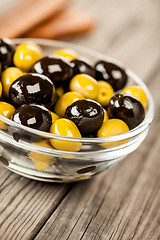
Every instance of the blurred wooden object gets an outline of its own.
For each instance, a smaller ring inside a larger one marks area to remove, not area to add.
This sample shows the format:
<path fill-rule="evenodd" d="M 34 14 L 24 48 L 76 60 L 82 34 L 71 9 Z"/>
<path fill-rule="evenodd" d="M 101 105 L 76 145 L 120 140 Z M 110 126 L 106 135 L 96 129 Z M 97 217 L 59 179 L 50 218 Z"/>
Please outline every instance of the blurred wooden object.
<path fill-rule="evenodd" d="M 70 8 L 68 8 L 63 10 L 54 17 L 43 23 L 27 33 L 22 36 L 25 37 L 32 37 L 45 38 L 52 39 L 68 35 L 85 32 L 88 31 L 93 28 L 94 24 L 94 21 L 92 17 L 82 9 Z"/>
<path fill-rule="evenodd" d="M 2 15 L 0 17 L 0 37 L 4 37 L 13 38 L 18 36 L 24 33 L 42 22 L 48 18 L 55 15 L 58 12 L 68 4 L 71 0 L 26 0 L 17 5 Z"/>

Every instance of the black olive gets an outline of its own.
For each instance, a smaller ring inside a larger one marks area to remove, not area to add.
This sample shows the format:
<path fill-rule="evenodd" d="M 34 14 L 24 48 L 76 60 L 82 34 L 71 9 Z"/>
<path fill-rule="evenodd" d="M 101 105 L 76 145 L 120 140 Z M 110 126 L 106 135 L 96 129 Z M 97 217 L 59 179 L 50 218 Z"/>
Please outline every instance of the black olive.
<path fill-rule="evenodd" d="M 2 70 L 7 69 L 5 68 L 13 66 L 13 56 L 15 52 L 15 48 L 12 44 L 10 40 L 6 38 L 2 38 L 1 40 L 0 38 L 0 61 L 2 66 Z"/>
<path fill-rule="evenodd" d="M 25 104 L 16 109 L 12 117 L 12 120 L 17 123 L 31 128 L 43 131 L 48 131 L 50 127 L 52 122 L 52 118 L 50 112 L 43 106 L 41 106 L 37 104 Z"/>
<path fill-rule="evenodd" d="M 10 87 L 10 91 L 9 92 L 12 103 L 17 106 L 28 103 L 34 103 L 41 104 L 47 107 L 50 107 L 53 103 L 56 95 L 55 88 L 51 80 L 47 77 L 43 75 L 39 74 L 27 74 L 20 77 L 16 80 L 14 81 Z"/>
<path fill-rule="evenodd" d="M 75 59 L 71 61 L 72 66 L 73 70 L 73 74 L 75 75 L 80 74 L 82 73 L 87 74 L 93 77 L 94 79 L 96 75 L 96 74 L 95 70 L 88 61 L 89 60 L 87 60 L 83 58 L 78 58 L 80 59 Z"/>
<path fill-rule="evenodd" d="M 99 80 L 104 80 L 111 84 L 115 92 L 121 89 L 126 85 L 128 78 L 126 73 L 124 69 L 123 69 L 117 65 L 110 62 L 102 61 L 100 61 L 95 64 L 96 75 L 96 79 Z"/>
<path fill-rule="evenodd" d="M 43 58 L 36 62 L 32 68 L 31 72 L 45 75 L 51 79 L 55 86 L 56 87 L 58 87 L 64 84 L 72 78 L 73 74 L 73 71 L 70 62 L 69 62 L 64 58 L 59 56 L 51 55 Z"/>
<path fill-rule="evenodd" d="M 128 126 L 131 129 L 135 128 L 138 125 L 142 122 L 145 117 L 145 111 L 143 106 L 140 101 L 136 98 L 128 94 L 117 94 L 113 97 L 112 97 L 109 103 L 108 108 L 108 112 L 110 117 L 113 118 L 117 118 L 123 120 Z"/>
<path fill-rule="evenodd" d="M 76 124 L 82 134 L 85 134 L 85 136 L 90 135 L 90 134 L 95 132 L 99 129 L 103 122 L 104 114 L 104 113 L 103 109 L 101 105 L 95 101 L 87 99 L 82 99 L 84 100 L 79 100 L 75 102 L 68 107 L 67 107 L 65 115 Z"/>

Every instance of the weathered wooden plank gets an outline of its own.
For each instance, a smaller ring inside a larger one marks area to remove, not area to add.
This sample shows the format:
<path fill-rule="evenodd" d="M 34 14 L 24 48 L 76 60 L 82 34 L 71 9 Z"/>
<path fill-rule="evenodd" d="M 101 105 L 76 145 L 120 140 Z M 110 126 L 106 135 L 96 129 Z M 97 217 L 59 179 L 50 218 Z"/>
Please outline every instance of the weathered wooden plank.
<path fill-rule="evenodd" d="M 128 1 L 124 0 L 118 1 L 107 1 L 103 0 L 97 1 L 87 1 L 83 0 L 78 2 L 81 4 L 86 4 L 86 8 L 91 11 L 93 15 L 97 16 L 97 29 L 89 34 L 85 36 L 79 36 L 65 39 L 71 42 L 75 42 L 88 47 L 102 52 L 109 56 L 113 57 L 122 61 L 124 65 L 130 68 L 144 79 L 147 77 L 153 67 L 156 63 L 159 57 L 160 51 L 159 47 L 160 37 L 159 24 L 160 18 L 159 13 L 160 9 L 160 5 L 158 0 L 153 2 L 148 0 L 136 1 Z"/>
<path fill-rule="evenodd" d="M 57 206 L 62 199 L 69 190 L 70 186 L 69 184 L 56 184 L 44 183 L 36 181 L 29 180 L 21 177 L 6 170 L 1 169 L 0 177 L 1 181 L 0 188 L 0 239 L 6 240 L 11 239 L 32 239 L 32 236 L 37 232 Z"/>
<path fill-rule="evenodd" d="M 156 133 L 160 131 L 159 119 L 160 114 L 157 114 L 148 137 L 139 149 L 113 168 L 91 180 L 84 183 L 79 183 L 75 185 L 70 193 L 66 197 L 47 222 L 35 239 L 38 240 L 44 239 L 44 236 L 47 240 L 62 239 L 111 239 L 157 239 L 160 235 L 159 223 L 160 213 L 159 207 L 160 201 L 160 192 L 159 188 L 160 182 L 160 176 L 159 172 L 160 164 L 159 160 L 160 150 L 160 136 Z M 159 81 L 160 71 L 154 81 L 150 82 L 150 87 L 155 98 L 156 106 L 156 111 L 160 106 L 160 98 L 159 94 L 156 94 L 156 87 Z M 150 147 L 152 143 L 152 149 Z"/>

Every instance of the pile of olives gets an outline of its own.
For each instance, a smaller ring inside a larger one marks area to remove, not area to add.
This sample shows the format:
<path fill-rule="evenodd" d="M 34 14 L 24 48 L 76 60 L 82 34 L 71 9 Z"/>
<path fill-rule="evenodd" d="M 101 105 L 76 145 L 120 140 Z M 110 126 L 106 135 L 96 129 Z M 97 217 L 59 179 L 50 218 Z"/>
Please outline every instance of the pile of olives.
<path fill-rule="evenodd" d="M 69 137 L 95 137 L 99 138 L 112 136 L 124 133 L 134 128 L 140 124 L 145 117 L 145 111 L 147 107 L 147 98 L 145 93 L 141 87 L 137 85 L 126 87 L 128 79 L 125 69 L 111 62 L 103 60 L 99 60 L 94 64 L 90 63 L 88 59 L 83 58 L 76 52 L 72 49 L 59 49 L 50 53 L 50 55 L 45 56 L 40 46 L 34 42 L 24 42 L 15 47 L 10 40 L 4 38 L 0 40 L 0 67 L 1 71 L 0 94 L 1 98 L 0 105 L 0 114 L 11 119 L 19 124 L 35 129 L 52 133 L 58 135 Z M 49 146 L 60 150 L 69 151 L 80 151 L 82 144 L 79 142 L 75 142 L 66 140 L 49 139 Z M 6 130 L 7 127 L 1 120 L 0 125 L 0 129 Z M 106 148 L 106 145 L 101 146 Z"/>

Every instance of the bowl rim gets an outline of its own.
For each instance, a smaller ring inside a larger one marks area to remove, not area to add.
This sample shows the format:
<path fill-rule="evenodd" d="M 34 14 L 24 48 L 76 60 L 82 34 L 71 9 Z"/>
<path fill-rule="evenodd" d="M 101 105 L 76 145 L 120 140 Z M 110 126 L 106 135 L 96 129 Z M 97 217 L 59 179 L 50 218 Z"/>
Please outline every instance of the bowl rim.
<path fill-rule="evenodd" d="M 88 138 L 84 137 L 80 138 L 73 137 L 59 136 L 58 135 L 30 128 L 26 126 L 21 125 L 1 115 L 0 116 L 0 120 L 13 127 L 26 131 L 26 132 L 45 137 L 45 138 L 50 139 L 66 140 L 69 141 L 85 143 L 89 144 L 94 143 L 98 144 L 102 143 L 113 142 L 127 139 L 135 136 L 141 133 L 142 132 L 149 126 L 153 119 L 154 113 L 154 104 L 153 99 L 145 83 L 134 73 L 128 68 L 124 67 L 124 65 L 119 61 L 118 60 L 111 57 L 105 55 L 97 51 L 77 44 L 69 43 L 64 41 L 54 40 L 35 38 L 18 38 L 14 39 L 11 39 L 12 43 L 15 44 L 19 44 L 23 42 L 30 42 L 28 41 L 35 42 L 43 46 L 51 47 L 68 48 L 73 48 L 77 50 L 88 54 L 92 57 L 95 57 L 101 60 L 104 60 L 112 62 L 124 68 L 128 76 L 129 77 L 134 80 L 137 84 L 141 86 L 145 92 L 147 96 L 148 102 L 148 108 L 144 119 L 138 126 L 127 132 L 119 135 L 109 137 L 95 138 Z"/>

